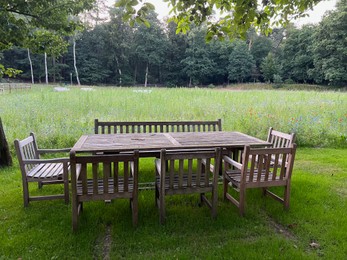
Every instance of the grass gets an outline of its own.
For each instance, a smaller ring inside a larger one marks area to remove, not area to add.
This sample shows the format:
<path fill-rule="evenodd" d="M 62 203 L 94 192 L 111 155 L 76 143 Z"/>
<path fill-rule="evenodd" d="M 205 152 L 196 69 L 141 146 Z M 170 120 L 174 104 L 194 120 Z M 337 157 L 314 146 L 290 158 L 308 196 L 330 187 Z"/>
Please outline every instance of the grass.
<path fill-rule="evenodd" d="M 102 202 L 86 203 L 84 212 L 81 216 L 79 230 L 75 235 L 71 231 L 71 205 L 65 205 L 62 200 L 38 202 L 32 202 L 28 208 L 23 208 L 20 170 L 14 156 L 14 166 L 0 169 L 0 259 L 59 259 L 144 258 L 173 259 L 206 258 L 257 259 L 261 258 L 278 259 L 345 259 L 347 252 L 347 203 L 347 153 L 346 144 L 347 98 L 346 93 L 295 91 L 234 91 L 198 89 L 153 89 L 151 93 L 135 92 L 127 88 L 118 89 L 99 88 L 95 91 L 83 91 L 74 88 L 68 92 L 54 92 L 52 88 L 35 88 L 29 91 L 15 91 L 10 94 L 0 95 L 0 112 L 12 153 L 14 138 L 23 138 L 33 131 L 37 134 L 39 145 L 45 148 L 71 146 L 82 133 L 93 133 L 93 118 L 108 120 L 193 120 L 222 118 L 224 130 L 238 130 L 264 139 L 269 126 L 288 132 L 294 129 L 297 133 L 300 146 L 297 153 L 292 183 L 291 209 L 286 213 L 279 203 L 269 198 L 262 198 L 260 190 L 247 190 L 246 216 L 242 219 L 233 205 L 219 198 L 217 219 L 212 221 L 207 207 L 198 207 L 198 196 L 174 197 L 169 199 L 167 207 L 167 222 L 163 227 L 159 223 L 159 216 L 154 204 L 154 191 L 141 191 L 139 197 L 139 225 L 135 230 L 131 224 L 131 214 L 128 201 L 115 201 L 109 204 Z M 142 180 L 152 180 L 154 172 L 152 159 L 142 159 L 140 165 Z M 36 193 L 62 191 L 62 187 L 45 187 L 39 192 L 36 185 L 31 185 L 31 191 Z M 293 123 L 291 118 L 296 118 L 298 122 Z M 319 246 L 310 247 L 313 242 Z"/>

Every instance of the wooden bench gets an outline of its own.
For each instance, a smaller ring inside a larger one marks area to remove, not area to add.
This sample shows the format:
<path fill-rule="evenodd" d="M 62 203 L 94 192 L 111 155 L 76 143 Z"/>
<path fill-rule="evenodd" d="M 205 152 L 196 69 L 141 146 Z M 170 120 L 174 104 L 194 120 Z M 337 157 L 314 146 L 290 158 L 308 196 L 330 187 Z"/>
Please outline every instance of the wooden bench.
<path fill-rule="evenodd" d="M 69 186 L 68 173 L 70 166 L 69 158 L 40 159 L 40 155 L 47 153 L 54 153 L 69 152 L 71 148 L 57 149 L 38 149 L 34 133 L 30 133 L 30 136 L 22 140 L 15 139 L 14 143 L 22 175 L 23 191 L 24 207 L 28 206 L 30 201 L 57 199 L 63 198 L 67 204 L 69 201 Z M 37 182 L 40 189 L 43 184 L 64 184 L 64 194 L 60 194 L 36 196 L 29 196 L 29 182 Z"/>
<path fill-rule="evenodd" d="M 100 121 L 97 119 L 95 119 L 95 134 L 105 134 L 128 133 L 154 133 L 177 132 L 195 132 L 218 131 L 222 131 L 221 119 L 214 121 L 143 121 L 135 122 L 117 121 L 113 122 L 105 121 Z"/>

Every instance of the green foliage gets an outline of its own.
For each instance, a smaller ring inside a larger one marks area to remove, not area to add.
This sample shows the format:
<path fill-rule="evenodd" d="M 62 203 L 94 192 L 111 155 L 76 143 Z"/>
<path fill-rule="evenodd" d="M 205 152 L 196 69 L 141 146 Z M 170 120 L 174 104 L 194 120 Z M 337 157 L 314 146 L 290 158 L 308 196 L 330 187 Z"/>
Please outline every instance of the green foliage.
<path fill-rule="evenodd" d="M 313 82 L 314 78 L 308 72 L 314 68 L 314 59 L 312 51 L 312 46 L 315 41 L 313 34 L 316 27 L 308 25 L 300 29 L 294 29 L 288 30 L 288 34 L 284 42 L 283 47 L 283 53 L 281 61 L 282 69 L 282 74 L 284 78 L 291 78 L 296 82 L 305 83 L 309 82 Z"/>
<path fill-rule="evenodd" d="M 192 26 L 188 34 L 176 34 L 176 25 L 172 22 L 167 24 L 167 27 L 158 20 L 155 13 L 149 11 L 146 19 L 153 25 L 149 28 L 143 25 L 137 25 L 132 28 L 121 18 L 127 10 L 120 8 L 110 10 L 110 21 L 97 24 L 81 34 L 76 40 L 76 58 L 81 82 L 85 84 L 104 84 L 124 86 L 143 84 L 147 73 L 148 83 L 164 86 L 184 86 L 193 85 L 206 86 L 210 84 L 219 85 L 226 85 L 230 82 L 254 82 L 273 81 L 273 75 L 278 74 L 285 80 L 290 79 L 297 83 L 310 84 L 324 84 L 345 86 L 345 54 L 346 44 L 343 10 L 340 6 L 337 16 L 335 12 L 326 14 L 327 21 L 336 20 L 336 31 L 330 22 L 328 27 L 322 23 L 316 26 L 305 26 L 298 30 L 291 24 L 286 27 L 274 28 L 268 36 L 259 34 L 252 28 L 247 33 L 246 47 L 238 51 L 239 58 L 228 59 L 234 48 L 234 43 L 229 40 L 219 41 L 216 36 L 207 44 L 204 37 L 208 32 L 208 25 Z M 30 47 L 30 51 L 42 53 L 45 49 L 53 53 L 48 61 L 48 71 L 54 71 L 56 78 L 66 82 L 70 82 L 70 73 L 75 72 L 71 45 L 67 53 L 58 58 L 57 53 L 64 52 L 66 43 L 62 42 L 61 34 L 46 30 L 40 30 L 32 28 L 30 32 L 31 40 L 26 39 L 26 47 Z M 20 69 L 24 72 L 18 78 L 22 80 L 30 79 L 30 69 L 26 49 L 20 50 L 15 48 L 4 52 L 3 66 Z M 32 58 L 35 78 L 39 81 L 44 73 L 42 55 L 32 54 Z M 249 53 L 253 56 L 255 66 L 240 62 L 242 59 L 249 60 Z M 273 59 L 268 58 L 264 61 L 270 52 Z M 263 69 L 262 61 L 266 62 Z M 229 77 L 229 67 L 232 73 Z M 329 41 L 323 37 L 329 37 Z M 320 35 L 329 32 L 324 36 Z"/>
<path fill-rule="evenodd" d="M 209 50 L 205 41 L 204 36 L 207 28 L 202 27 L 198 27 L 189 32 L 188 37 L 188 45 L 185 52 L 185 58 L 181 62 L 183 66 L 183 72 L 191 79 L 190 84 L 196 85 L 201 83 L 207 77 L 213 74 L 213 69 L 215 66 L 214 60 L 210 58 Z"/>
<path fill-rule="evenodd" d="M 233 49 L 230 54 L 229 57 L 228 74 L 228 78 L 232 81 L 243 82 L 248 79 L 251 75 L 252 70 L 255 66 L 255 62 L 251 53 L 248 51 L 247 46 L 244 42 L 238 40 L 234 42 L 234 44 Z"/>
<path fill-rule="evenodd" d="M 37 28 L 49 31 L 54 31 L 64 35 L 73 33 L 78 28 L 81 26 L 80 22 L 71 18 L 71 16 L 77 15 L 83 11 L 91 8 L 95 0 L 87 0 L 75 1 L 65 0 L 49 1 L 43 0 L 27 1 L 16 0 L 12 1 L 1 1 L 0 6 L 0 32 L 1 36 L 0 41 L 0 50 L 8 48 L 14 45 L 17 46 L 23 46 L 33 29 Z"/>
<path fill-rule="evenodd" d="M 0 66 L 0 78 L 1 78 L 5 75 L 6 75 L 11 78 L 15 78 L 18 74 L 22 73 L 23 71 L 11 68 L 5 68 L 1 63 Z"/>
<path fill-rule="evenodd" d="M 265 80 L 269 82 L 274 82 L 274 75 L 278 75 L 280 72 L 280 67 L 277 61 L 271 52 L 264 58 L 264 59 L 262 63 L 261 64 L 261 71 L 263 74 Z"/>
<path fill-rule="evenodd" d="M 256 0 L 246 1 L 202 0 L 196 1 L 174 0 L 164 0 L 171 8 L 172 17 L 168 20 L 177 23 L 176 33 L 186 33 L 190 28 L 192 24 L 199 25 L 207 22 L 207 29 L 206 36 L 207 40 L 211 40 L 215 37 L 222 39 L 226 37 L 232 38 L 236 38 L 240 37 L 245 38 L 249 28 L 253 27 L 264 33 L 269 33 L 272 26 L 286 25 L 290 19 L 305 16 L 304 12 L 320 1 L 318 0 L 307 0 L 309 1 L 294 0 L 257 2 Z M 153 10 L 153 6 L 144 1 L 130 0 L 119 0 L 115 6 L 125 8 L 126 12 L 123 18 L 131 23 L 138 22 L 142 22 L 147 23 L 146 16 L 148 12 Z M 220 19 L 208 19 L 214 15 L 214 10 L 220 13 Z M 143 2 L 142 7 L 136 12 L 135 6 Z"/>
<path fill-rule="evenodd" d="M 318 26 L 314 35 L 315 40 L 312 46 L 312 50 L 314 58 L 314 68 L 310 72 L 317 78 L 321 77 L 321 80 L 327 82 L 332 85 L 346 85 L 347 81 L 347 58 L 346 60 L 347 52 L 347 0 L 341 0 L 337 5 L 337 9 L 326 16 L 323 19 L 319 26 Z"/>
<path fill-rule="evenodd" d="M 273 78 L 274 88 L 281 88 L 283 85 L 283 81 L 281 76 L 277 74 L 276 74 L 272 76 L 274 77 Z"/>

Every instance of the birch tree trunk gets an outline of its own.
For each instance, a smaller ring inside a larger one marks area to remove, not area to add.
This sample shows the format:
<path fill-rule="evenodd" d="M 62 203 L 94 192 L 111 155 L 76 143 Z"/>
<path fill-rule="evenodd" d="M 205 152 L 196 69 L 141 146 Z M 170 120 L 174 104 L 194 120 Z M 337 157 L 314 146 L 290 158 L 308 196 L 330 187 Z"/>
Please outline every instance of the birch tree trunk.
<path fill-rule="evenodd" d="M 148 75 L 148 66 L 149 68 L 148 61 L 146 65 L 145 79 L 145 83 L 144 87 L 147 87 Z"/>
<path fill-rule="evenodd" d="M 121 87 L 122 83 L 122 73 L 119 62 L 117 57 L 115 57 L 117 66 L 118 67 L 119 79 L 119 84 Z"/>
<path fill-rule="evenodd" d="M 44 55 L 45 69 L 45 76 L 46 84 L 50 83 L 48 81 L 48 75 L 47 60 L 47 54 L 45 51 Z"/>
<path fill-rule="evenodd" d="M 53 82 L 56 83 L 56 72 L 55 68 L 56 62 L 54 55 L 52 58 L 53 72 Z"/>
<path fill-rule="evenodd" d="M 27 48 L 28 58 L 30 66 L 31 74 L 31 78 L 32 84 L 34 84 L 34 80 L 33 69 L 32 62 L 30 54 L 30 50 L 31 49 Z"/>
<path fill-rule="evenodd" d="M 77 66 L 76 59 L 76 42 L 74 37 L 73 39 L 73 59 L 75 72 L 76 76 L 76 81 L 77 79 L 78 86 L 80 86 L 80 82 L 79 77 Z"/>

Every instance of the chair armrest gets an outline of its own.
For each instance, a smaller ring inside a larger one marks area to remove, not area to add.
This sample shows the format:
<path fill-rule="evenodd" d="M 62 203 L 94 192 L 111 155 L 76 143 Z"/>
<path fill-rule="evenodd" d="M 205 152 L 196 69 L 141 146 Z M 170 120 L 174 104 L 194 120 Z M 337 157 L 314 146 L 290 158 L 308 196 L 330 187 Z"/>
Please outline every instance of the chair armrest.
<path fill-rule="evenodd" d="M 226 163 L 228 163 L 233 166 L 240 170 L 241 170 L 242 166 L 242 164 L 234 160 L 227 156 L 224 156 L 223 159 Z"/>
<path fill-rule="evenodd" d="M 59 149 L 38 149 L 38 153 L 40 154 L 51 153 L 57 153 L 66 152 L 70 152 L 71 148 L 61 148 Z"/>
<path fill-rule="evenodd" d="M 50 163 L 67 163 L 71 160 L 68 158 L 54 158 L 50 159 L 33 159 L 23 160 L 23 163 L 26 164 L 33 164 Z"/>

